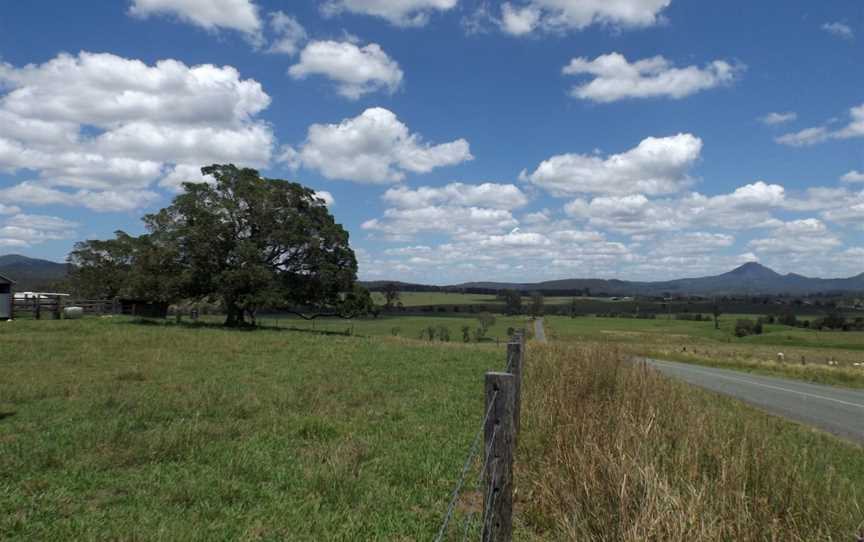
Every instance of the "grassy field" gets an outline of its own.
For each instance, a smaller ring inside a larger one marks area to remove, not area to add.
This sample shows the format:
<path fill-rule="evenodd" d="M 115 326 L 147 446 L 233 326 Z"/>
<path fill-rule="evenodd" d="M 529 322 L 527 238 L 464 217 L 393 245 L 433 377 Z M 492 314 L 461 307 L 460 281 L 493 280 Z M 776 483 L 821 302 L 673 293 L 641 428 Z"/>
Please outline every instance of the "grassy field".
<path fill-rule="evenodd" d="M 864 332 L 827 332 L 776 325 L 766 325 L 764 334 L 740 338 L 733 336 L 735 321 L 748 316 L 736 315 L 723 315 L 720 330 L 714 330 L 714 322 L 703 322 L 660 319 L 652 320 L 584 317 L 572 318 L 554 316 L 545 318 L 547 335 L 554 339 L 570 342 L 615 344 L 632 354 L 789 377 L 815 382 L 855 387 L 864 387 L 864 366 L 853 365 L 864 362 Z M 780 351 L 784 354 L 786 363 L 777 363 L 777 355 Z"/>
<path fill-rule="evenodd" d="M 518 515 L 522 539 L 553 540 L 662 540 L 666 541 L 851 540 L 864 526 L 864 455 L 861 448 L 755 410 L 739 402 L 674 382 L 651 370 L 625 361 L 627 354 L 606 344 L 558 344 L 532 346 L 524 377 L 523 428 L 517 459 Z"/>
<path fill-rule="evenodd" d="M 269 328 L 304 330 L 320 332 L 324 331 L 339 334 L 350 334 L 367 337 L 378 336 L 394 336 L 410 339 L 419 339 L 422 331 L 431 326 L 436 329 L 443 327 L 447 329 L 451 342 L 462 342 L 462 327 L 467 326 L 473 330 L 480 326 L 476 315 L 459 315 L 424 316 L 382 315 L 377 318 L 366 318 L 350 320 L 323 318 L 312 321 L 281 316 L 264 316 L 259 319 L 259 325 Z M 494 315 L 495 322 L 488 330 L 485 338 L 487 342 L 506 342 L 508 328 L 519 329 L 526 326 L 531 327 L 526 318 L 522 316 L 510 316 Z"/>
<path fill-rule="evenodd" d="M 355 336 L 287 329 L 229 330 L 210 325 L 143 324 L 119 318 L 72 321 L 18 321 L 0 326 L 0 538 L 28 540 L 104 539 L 121 540 L 428 540 L 435 535 L 483 409 L 482 374 L 503 366 L 503 345 L 427 342 L 389 334 L 394 325 L 410 331 L 460 318 L 402 318 L 356 322 Z M 526 366 L 523 432 L 517 457 L 516 540 L 783 540 L 847 539 L 860 520 L 864 457 L 860 448 L 757 412 L 739 403 L 678 384 L 623 362 L 629 350 L 596 340 L 531 346 Z M 590 337 L 602 332 L 566 327 L 570 320 L 549 326 L 559 337 Z M 456 525 L 478 505 L 470 495 L 457 508 Z M 496 326 L 522 323 L 499 318 Z"/>
<path fill-rule="evenodd" d="M 110 539 L 115 540 L 422 540 L 436 531 L 482 407 L 482 374 L 503 364 L 503 347 L 454 344 L 429 346 L 405 339 L 344 337 L 278 330 L 232 331 L 207 326 L 143 325 L 120 319 L 90 319 L 79 321 L 18 321 L 0 326 L 0 538 L 36 540 Z"/>
<path fill-rule="evenodd" d="M 405 307 L 429 306 L 433 305 L 444 306 L 487 305 L 503 306 L 503 302 L 497 299 L 497 296 L 490 294 L 467 294 L 444 292 L 400 292 L 400 300 Z M 563 305 L 571 302 L 571 297 L 546 297 L 543 302 L 548 305 Z M 373 298 L 377 304 L 383 305 L 385 301 L 384 295 L 379 292 L 373 292 Z M 529 296 L 523 296 L 522 301 L 524 306 L 528 306 L 531 300 Z"/>

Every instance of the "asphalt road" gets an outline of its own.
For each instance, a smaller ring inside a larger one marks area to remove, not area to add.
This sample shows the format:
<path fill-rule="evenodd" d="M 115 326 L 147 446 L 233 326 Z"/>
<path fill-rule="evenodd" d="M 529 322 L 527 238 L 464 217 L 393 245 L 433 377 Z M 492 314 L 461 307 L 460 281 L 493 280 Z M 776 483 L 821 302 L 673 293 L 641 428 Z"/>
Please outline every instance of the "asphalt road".
<path fill-rule="evenodd" d="M 781 378 L 756 375 L 735 371 L 650 359 L 645 359 L 647 363 L 668 375 L 698 386 L 740 399 L 770 413 L 812 426 L 853 441 L 864 444 L 864 391 L 807 383 Z"/>
<path fill-rule="evenodd" d="M 545 330 L 543 324 L 543 318 L 539 318 L 534 321 L 534 339 L 542 343 L 546 343 L 547 341 L 545 334 Z"/>

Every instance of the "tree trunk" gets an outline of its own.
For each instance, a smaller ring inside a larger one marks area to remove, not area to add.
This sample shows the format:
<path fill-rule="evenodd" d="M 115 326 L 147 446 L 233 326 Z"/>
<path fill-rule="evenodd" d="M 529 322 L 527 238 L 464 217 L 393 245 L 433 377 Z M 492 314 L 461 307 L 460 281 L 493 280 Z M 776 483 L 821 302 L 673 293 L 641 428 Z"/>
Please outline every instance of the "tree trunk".
<path fill-rule="evenodd" d="M 244 320 L 243 315 L 243 310 L 238 307 L 233 301 L 225 300 L 225 304 L 227 313 L 225 324 L 226 327 L 236 327 L 241 326 Z"/>

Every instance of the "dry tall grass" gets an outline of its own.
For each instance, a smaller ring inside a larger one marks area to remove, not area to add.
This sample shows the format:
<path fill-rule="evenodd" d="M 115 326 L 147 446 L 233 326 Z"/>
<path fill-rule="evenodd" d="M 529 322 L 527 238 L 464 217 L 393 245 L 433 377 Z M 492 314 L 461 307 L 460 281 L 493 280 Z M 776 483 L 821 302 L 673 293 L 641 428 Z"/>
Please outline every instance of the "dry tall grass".
<path fill-rule="evenodd" d="M 517 461 L 518 512 L 524 537 L 553 540 L 661 540 L 665 541 L 768 540 L 851 540 L 864 521 L 864 454 L 861 449 L 808 429 L 760 413 L 734 401 L 674 382 L 643 366 L 624 361 L 624 355 L 607 346 L 533 346 L 525 369 L 523 429 Z"/>

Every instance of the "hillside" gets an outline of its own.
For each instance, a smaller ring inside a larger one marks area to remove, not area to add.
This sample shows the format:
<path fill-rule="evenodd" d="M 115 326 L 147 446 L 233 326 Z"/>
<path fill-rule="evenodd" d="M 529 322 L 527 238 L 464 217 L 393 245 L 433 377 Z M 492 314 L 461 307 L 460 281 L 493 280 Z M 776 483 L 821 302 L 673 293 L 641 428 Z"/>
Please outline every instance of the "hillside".
<path fill-rule="evenodd" d="M 630 295 L 634 294 L 649 295 L 677 294 L 702 295 L 782 294 L 786 293 L 800 295 L 831 292 L 864 292 L 864 273 L 849 278 L 829 279 L 807 277 L 793 273 L 782 275 L 767 267 L 757 263 L 752 262 L 720 275 L 655 282 L 640 282 L 598 279 L 569 279 L 532 283 L 514 283 L 480 282 L 466 283 L 444 288 L 467 289 L 488 289 L 495 290 L 512 288 L 526 291 L 556 292 L 583 290 L 588 289 L 593 294 L 604 293 L 611 295 Z"/>
<path fill-rule="evenodd" d="M 15 288 L 19 291 L 30 290 L 38 290 L 65 278 L 67 273 L 67 268 L 66 264 L 46 260 L 30 258 L 25 256 L 12 254 L 0 256 L 0 274 L 16 282 Z"/>

